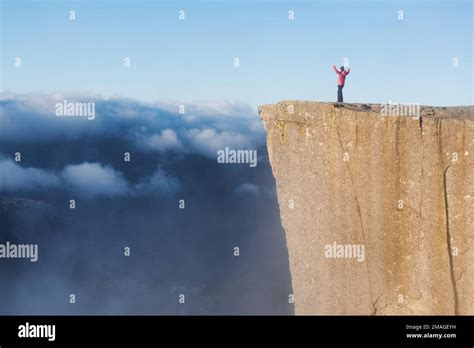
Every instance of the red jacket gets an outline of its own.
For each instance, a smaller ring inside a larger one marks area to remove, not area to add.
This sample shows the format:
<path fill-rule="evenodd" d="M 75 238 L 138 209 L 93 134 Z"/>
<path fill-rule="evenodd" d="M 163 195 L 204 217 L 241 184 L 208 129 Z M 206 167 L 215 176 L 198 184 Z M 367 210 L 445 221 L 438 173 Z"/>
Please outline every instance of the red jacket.
<path fill-rule="evenodd" d="M 334 64 L 333 67 L 333 68 L 336 73 L 337 73 L 338 77 L 338 86 L 344 86 L 346 76 L 349 74 L 350 70 L 350 68 L 346 71 L 341 71 L 336 68 Z"/>

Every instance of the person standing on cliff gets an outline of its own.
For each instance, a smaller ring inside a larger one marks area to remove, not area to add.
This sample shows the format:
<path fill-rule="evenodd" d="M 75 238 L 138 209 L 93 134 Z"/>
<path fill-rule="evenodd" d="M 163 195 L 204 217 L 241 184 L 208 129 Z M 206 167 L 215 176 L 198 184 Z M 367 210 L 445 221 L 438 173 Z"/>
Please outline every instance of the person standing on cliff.
<path fill-rule="evenodd" d="M 346 77 L 349 73 L 350 71 L 350 67 L 346 72 L 344 66 L 340 66 L 340 70 L 337 69 L 335 65 L 333 65 L 333 70 L 337 73 L 338 77 L 338 87 L 337 98 L 337 102 L 343 102 L 343 95 L 342 90 L 344 86 Z"/>

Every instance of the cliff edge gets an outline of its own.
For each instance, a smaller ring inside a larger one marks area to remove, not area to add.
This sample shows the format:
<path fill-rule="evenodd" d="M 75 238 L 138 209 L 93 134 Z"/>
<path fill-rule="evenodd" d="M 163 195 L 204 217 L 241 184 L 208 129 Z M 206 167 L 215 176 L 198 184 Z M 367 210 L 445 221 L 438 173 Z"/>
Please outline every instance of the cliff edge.
<path fill-rule="evenodd" d="M 385 116 L 381 106 L 373 104 L 341 104 L 295 101 L 282 101 L 277 104 L 261 106 L 258 111 L 267 131 L 267 145 L 271 166 L 276 182 L 282 225 L 286 233 L 296 314 L 413 315 L 474 315 L 474 107 L 420 107 L 418 117 L 402 116 Z"/>

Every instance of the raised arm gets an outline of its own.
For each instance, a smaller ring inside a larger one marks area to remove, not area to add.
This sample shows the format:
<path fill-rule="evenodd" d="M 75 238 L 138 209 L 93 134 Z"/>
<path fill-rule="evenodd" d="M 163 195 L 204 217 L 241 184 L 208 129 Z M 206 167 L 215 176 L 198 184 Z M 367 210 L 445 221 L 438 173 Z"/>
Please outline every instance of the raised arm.
<path fill-rule="evenodd" d="M 347 71 L 346 75 L 348 75 L 350 72 L 350 68 L 348 68 Z"/>
<path fill-rule="evenodd" d="M 336 73 L 338 74 L 341 72 L 335 67 L 337 66 L 333 65 L 333 68 Z"/>

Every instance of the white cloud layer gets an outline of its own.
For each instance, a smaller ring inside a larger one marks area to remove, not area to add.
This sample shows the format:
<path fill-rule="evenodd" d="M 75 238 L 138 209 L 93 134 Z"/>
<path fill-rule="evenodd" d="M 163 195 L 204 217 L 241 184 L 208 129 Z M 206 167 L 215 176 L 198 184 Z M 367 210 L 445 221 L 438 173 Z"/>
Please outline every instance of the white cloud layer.
<path fill-rule="evenodd" d="M 177 151 L 200 154 L 212 158 L 216 158 L 216 151 L 226 147 L 236 149 L 253 149 L 264 144 L 264 130 L 256 111 L 243 103 L 232 103 L 221 101 L 182 104 L 178 103 L 146 103 L 124 98 L 105 98 L 95 95 L 28 94 L 22 95 L 3 93 L 0 97 L 0 141 L 24 142 L 26 143 L 54 141 L 60 139 L 79 139 L 84 136 L 93 137 L 114 137 L 130 144 L 135 150 L 144 152 L 153 151 L 161 152 L 170 151 Z M 54 112 L 56 103 L 66 100 L 70 102 L 95 103 L 95 120 L 89 120 L 84 117 L 57 117 Z M 180 105 L 184 105 L 184 114 L 180 113 Z"/>
<path fill-rule="evenodd" d="M 213 159 L 217 159 L 217 151 L 227 147 L 231 149 L 256 149 L 264 144 L 264 130 L 258 117 L 257 112 L 244 103 L 232 103 L 220 101 L 214 101 L 198 103 L 145 103 L 125 98 L 104 98 L 98 95 L 86 94 L 67 95 L 59 94 L 27 94 L 1 93 L 0 98 L 0 144 L 38 144 L 47 143 L 60 144 L 64 141 L 86 139 L 90 143 L 104 139 L 111 139 L 123 145 L 131 152 L 145 153 L 158 152 L 163 159 L 166 153 L 199 154 Z M 153 173 L 138 179 L 134 182 L 129 182 L 121 172 L 106 164 L 85 162 L 66 165 L 62 170 L 52 172 L 39 168 L 28 168 L 5 157 L 0 157 L 0 191 L 31 190 L 46 188 L 55 188 L 73 191 L 86 196 L 104 195 L 109 196 L 138 195 L 158 193 L 166 194 L 178 190 L 180 186 L 180 181 L 159 168 Z M 95 103 L 95 118 L 91 121 L 84 117 L 59 117 L 55 115 L 55 105 L 66 100 L 70 102 Z"/>
<path fill-rule="evenodd" d="M 254 147 L 245 135 L 237 132 L 223 131 L 219 132 L 211 128 L 204 129 L 192 129 L 187 132 L 186 137 L 192 148 L 197 152 L 212 157 L 216 157 L 217 151 L 228 147 L 232 149 L 253 149 Z"/>
<path fill-rule="evenodd" d="M 67 187 L 86 196 L 105 195 L 111 196 L 120 195 L 125 195 L 128 191 L 128 184 L 121 173 L 116 171 L 111 166 L 103 166 L 98 163 L 91 163 L 86 162 L 76 165 L 67 165 L 60 174 L 64 182 Z"/>
<path fill-rule="evenodd" d="M 119 196 L 130 195 L 139 196 L 152 194 L 165 195 L 173 194 L 181 187 L 178 179 L 168 175 L 167 173 L 159 168 L 152 175 L 141 178 L 137 183 L 131 183 L 126 180 L 121 172 L 114 170 L 111 166 L 98 163 L 92 163 L 86 162 L 79 164 L 65 166 L 60 172 L 55 173 L 36 168 L 25 168 L 9 159 L 0 156 L 0 192 L 9 191 L 39 190 L 46 189 L 61 189 L 73 192 L 81 196 L 89 197 L 102 196 Z"/>
<path fill-rule="evenodd" d="M 155 150 L 161 152 L 173 149 L 178 150 L 182 148 L 183 146 L 177 135 L 175 131 L 171 129 L 163 129 L 160 134 L 154 134 L 147 136 L 143 139 L 137 141 L 137 143 L 142 145 L 144 149 L 151 150 Z"/>
<path fill-rule="evenodd" d="M 61 182 L 57 175 L 41 169 L 33 168 L 25 168 L 10 159 L 0 157 L 0 192 L 6 190 L 37 189 L 52 188 L 61 187 Z"/>
<path fill-rule="evenodd" d="M 150 176 L 143 179 L 139 183 L 135 185 L 135 194 L 145 194 L 149 192 L 160 192 L 164 194 L 170 194 L 177 191 L 180 187 L 180 183 L 176 178 L 168 176 L 166 172 L 160 169 L 158 169 Z"/>

